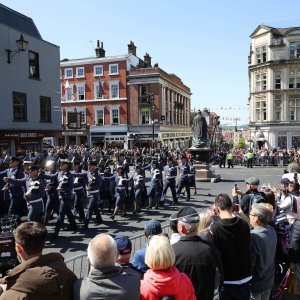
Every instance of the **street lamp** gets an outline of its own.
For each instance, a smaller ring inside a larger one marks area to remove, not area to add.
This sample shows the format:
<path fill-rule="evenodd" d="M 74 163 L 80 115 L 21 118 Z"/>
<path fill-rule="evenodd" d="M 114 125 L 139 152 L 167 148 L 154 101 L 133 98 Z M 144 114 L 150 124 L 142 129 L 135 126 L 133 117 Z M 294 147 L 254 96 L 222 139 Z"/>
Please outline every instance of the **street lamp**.
<path fill-rule="evenodd" d="M 28 45 L 28 41 L 24 40 L 23 34 L 21 34 L 20 38 L 17 40 L 16 41 L 18 48 L 18 50 L 14 50 L 6 49 L 7 55 L 7 63 L 11 63 L 12 58 L 18 53 L 26 51 Z"/>
<path fill-rule="evenodd" d="M 155 130 L 154 113 L 155 108 L 154 101 L 154 93 L 149 93 L 145 92 L 144 91 L 143 96 L 147 96 L 148 98 L 148 102 L 151 106 L 151 111 L 152 127 L 152 147 L 154 147 L 155 139 Z"/>

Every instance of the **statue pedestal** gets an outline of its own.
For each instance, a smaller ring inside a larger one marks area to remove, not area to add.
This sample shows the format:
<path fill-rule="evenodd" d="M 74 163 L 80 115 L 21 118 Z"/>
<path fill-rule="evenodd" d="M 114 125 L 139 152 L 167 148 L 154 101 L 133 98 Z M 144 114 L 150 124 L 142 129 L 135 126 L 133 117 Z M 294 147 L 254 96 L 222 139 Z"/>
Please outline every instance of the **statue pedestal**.
<path fill-rule="evenodd" d="M 193 160 L 194 160 L 195 176 L 196 181 L 209 182 L 217 182 L 221 181 L 221 177 L 219 174 L 215 174 L 215 172 L 211 170 L 211 167 L 209 163 L 210 153 L 211 148 L 202 148 L 190 147 L 189 151 Z"/>

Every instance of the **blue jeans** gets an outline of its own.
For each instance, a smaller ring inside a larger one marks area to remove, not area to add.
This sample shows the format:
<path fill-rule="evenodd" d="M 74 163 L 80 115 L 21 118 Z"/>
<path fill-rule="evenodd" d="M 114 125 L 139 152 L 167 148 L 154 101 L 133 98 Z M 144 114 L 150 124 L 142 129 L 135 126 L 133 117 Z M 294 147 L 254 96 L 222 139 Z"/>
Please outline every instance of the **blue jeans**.
<path fill-rule="evenodd" d="M 244 283 L 246 284 L 238 285 L 228 284 L 222 286 L 220 296 L 220 300 L 249 300 L 250 298 L 250 288 L 249 283 Z"/>

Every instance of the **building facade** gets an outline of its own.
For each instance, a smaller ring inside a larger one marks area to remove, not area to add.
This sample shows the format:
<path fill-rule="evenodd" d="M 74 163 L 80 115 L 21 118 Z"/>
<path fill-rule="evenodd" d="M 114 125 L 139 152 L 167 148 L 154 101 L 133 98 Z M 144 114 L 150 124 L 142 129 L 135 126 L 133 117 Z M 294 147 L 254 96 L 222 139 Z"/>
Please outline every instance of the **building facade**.
<path fill-rule="evenodd" d="M 61 60 L 61 88 L 62 98 L 61 105 L 63 128 L 64 128 L 60 144 L 86 144 L 92 147 L 97 146 L 103 147 L 114 146 L 129 148 L 136 146 L 161 146 L 166 145 L 175 147 L 188 145 L 191 137 L 191 132 L 189 124 L 190 100 L 190 91 L 176 75 L 167 73 L 157 66 L 152 67 L 150 54 L 146 54 L 143 60 L 136 56 L 136 47 L 132 41 L 128 46 L 128 54 L 117 56 L 105 56 L 104 44 L 97 41 L 96 57 L 81 59 Z"/>
<path fill-rule="evenodd" d="M 43 40 L 32 19 L 17 12 L 1 4 L 0 5 L 0 37 L 2 50 L 0 52 L 0 88 L 1 100 L 0 123 L 0 150 L 8 150 L 13 155 L 20 149 L 38 150 L 42 149 L 43 138 L 48 137 L 55 140 L 61 133 L 61 113 L 53 111 L 53 106 L 58 106 L 60 103 L 59 86 L 59 66 L 60 60 L 59 47 Z M 16 41 L 28 42 L 27 46 L 20 50 L 17 45 Z"/>
<path fill-rule="evenodd" d="M 300 27 L 284 28 L 275 28 L 263 25 L 259 25 L 251 35 L 251 42 L 249 60 L 249 79 L 250 95 L 249 99 L 250 113 L 250 138 L 256 147 L 283 148 L 300 147 L 300 132 L 299 128 L 300 122 Z"/>

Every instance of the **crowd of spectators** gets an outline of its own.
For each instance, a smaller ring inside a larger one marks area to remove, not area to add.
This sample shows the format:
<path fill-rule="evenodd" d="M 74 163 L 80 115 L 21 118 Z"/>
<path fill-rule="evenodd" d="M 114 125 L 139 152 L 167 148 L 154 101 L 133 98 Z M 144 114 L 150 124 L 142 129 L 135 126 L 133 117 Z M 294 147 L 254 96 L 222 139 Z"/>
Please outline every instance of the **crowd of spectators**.
<path fill-rule="evenodd" d="M 170 217 L 171 236 L 163 234 L 161 224 L 156 220 L 146 221 L 144 231 L 147 244 L 133 253 L 131 242 L 127 236 L 119 235 L 114 238 L 107 234 L 99 234 L 90 241 L 87 251 L 90 272 L 86 278 L 77 278 L 66 266 L 61 255 L 57 253 L 42 254 L 47 237 L 47 228 L 42 224 L 31 221 L 20 224 L 14 232 L 15 248 L 20 264 L 10 271 L 2 280 L 0 291 L 0 299 L 92 299 L 193 300 L 225 300 L 229 299 L 248 300 L 268 300 L 283 279 L 289 266 L 295 271 L 299 285 L 300 271 L 300 207 L 299 186 L 300 166 L 296 163 L 291 163 L 282 177 L 279 190 L 266 183 L 261 184 L 258 178 L 252 177 L 245 179 L 246 191 L 241 187 L 235 186 L 232 190 L 232 198 L 226 194 L 219 194 L 215 199 L 213 206 L 206 211 L 199 213 L 191 206 L 183 206 Z M 294 299 L 300 299 L 300 291 L 294 295 Z M 284 237 L 281 230 L 289 228 Z M 282 274 L 277 273 L 279 265 Z M 288 235 L 288 244 L 285 239 Z"/>

